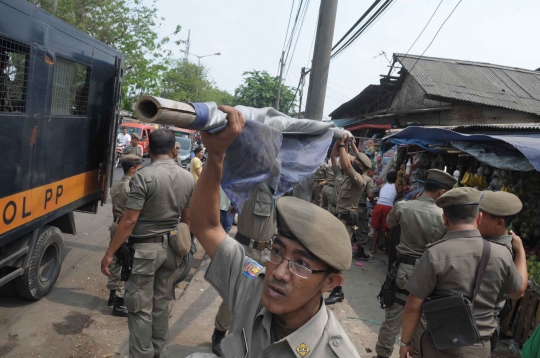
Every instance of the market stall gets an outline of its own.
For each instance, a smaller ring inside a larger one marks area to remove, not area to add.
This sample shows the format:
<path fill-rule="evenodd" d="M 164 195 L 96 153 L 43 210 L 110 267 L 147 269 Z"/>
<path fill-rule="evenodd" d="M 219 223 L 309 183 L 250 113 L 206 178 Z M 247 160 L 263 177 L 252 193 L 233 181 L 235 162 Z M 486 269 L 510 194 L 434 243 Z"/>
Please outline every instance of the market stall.
<path fill-rule="evenodd" d="M 523 240 L 528 259 L 529 287 L 523 298 L 513 302 L 513 308 L 507 317 L 501 324 L 501 335 L 512 339 L 519 345 L 523 345 L 540 323 L 540 140 L 540 133 L 472 134 L 458 133 L 449 129 L 418 127 L 409 127 L 397 133 L 383 138 L 383 148 L 397 147 L 394 156 L 394 170 L 398 171 L 398 191 L 402 198 L 422 190 L 425 172 L 432 168 L 444 170 L 456 177 L 459 186 L 475 187 L 480 190 L 487 190 L 512 192 L 520 198 L 524 206 L 512 224 L 512 228 Z"/>

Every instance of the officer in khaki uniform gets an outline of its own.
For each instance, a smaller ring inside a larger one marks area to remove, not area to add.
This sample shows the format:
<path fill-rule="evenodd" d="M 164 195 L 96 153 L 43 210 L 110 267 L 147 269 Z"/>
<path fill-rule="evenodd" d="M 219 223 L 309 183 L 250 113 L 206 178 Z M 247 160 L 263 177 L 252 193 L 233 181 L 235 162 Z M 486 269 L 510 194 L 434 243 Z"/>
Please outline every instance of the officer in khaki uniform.
<path fill-rule="evenodd" d="M 131 178 L 137 170 L 141 168 L 143 159 L 135 155 L 125 155 L 120 158 L 124 174 L 121 180 L 114 185 L 110 191 L 112 204 L 113 222 L 109 228 L 111 241 L 113 239 L 117 226 L 125 211 L 125 207 L 130 191 L 129 183 Z M 124 282 L 120 280 L 122 267 L 115 257 L 112 262 L 109 268 L 111 274 L 108 278 L 107 288 L 110 292 L 108 303 L 109 306 L 113 306 L 112 314 L 115 316 L 127 317 L 128 313 L 124 303 Z"/>
<path fill-rule="evenodd" d="M 502 191 L 495 192 L 489 191 L 482 191 L 483 197 L 480 203 L 480 210 L 482 213 L 482 220 L 478 227 L 479 231 L 483 238 L 491 242 L 505 246 L 513 256 L 512 239 L 512 235 L 508 232 L 508 228 L 516 216 L 521 210 L 523 206 L 521 201 L 516 195 Z M 510 306 L 503 310 L 507 301 L 507 295 L 502 293 L 498 296 L 496 305 L 494 309 L 494 313 L 498 323 L 496 331 L 492 336 L 491 343 L 492 350 L 495 349 L 499 333 L 499 322 L 503 320 L 509 312 Z"/>
<path fill-rule="evenodd" d="M 122 153 L 124 155 L 134 155 L 138 156 L 142 158 L 143 156 L 143 151 L 141 146 L 139 145 L 140 137 L 135 131 L 131 135 L 131 140 L 130 144 L 126 145 L 123 150 Z"/>
<path fill-rule="evenodd" d="M 358 157 L 361 161 L 355 157 L 347 153 L 348 136 L 346 134 L 340 141 L 336 141 L 332 150 L 331 157 L 334 172 L 336 173 L 336 216 L 345 226 L 349 235 L 349 239 L 352 239 L 354 232 L 358 229 L 357 225 L 358 221 L 358 205 L 366 185 L 366 181 L 362 175 L 362 171 L 370 167 L 371 163 L 365 154 L 361 153 Z M 328 305 L 343 301 L 344 295 L 342 286 L 337 286 L 324 302 Z M 337 165 L 337 158 L 339 154 L 342 171 L 340 174 Z"/>
<path fill-rule="evenodd" d="M 316 205 L 320 206 L 322 189 L 323 189 L 325 183 L 326 177 L 326 173 L 325 168 L 326 164 L 323 162 L 315 172 L 314 186 L 312 196 L 312 202 Z"/>
<path fill-rule="evenodd" d="M 426 174 L 426 180 L 423 194 L 415 200 L 397 202 L 387 217 L 387 224 L 390 228 L 401 224 L 401 238 L 397 249 L 398 253 L 396 263 L 398 267 L 396 282 L 396 301 L 393 306 L 385 308 L 385 319 L 380 329 L 376 346 L 377 358 L 384 358 L 392 355 L 396 338 L 400 331 L 402 320 L 403 308 L 408 294 L 404 287 L 415 269 L 415 266 L 425 250 L 427 244 L 440 240 L 446 232 L 442 217 L 442 210 L 434 203 L 437 199 L 456 184 L 456 179 L 446 172 L 435 169 L 429 169 Z M 421 335 L 425 329 L 425 324 L 422 320 L 413 338 L 416 354 L 418 355 Z"/>
<path fill-rule="evenodd" d="M 266 269 L 246 256 L 243 247 L 236 241 L 226 235 L 219 223 L 219 189 L 225 152 L 228 147 L 241 132 L 245 121 L 241 112 L 229 107 L 219 107 L 227 115 L 228 125 L 222 132 L 214 134 L 201 133 L 209 154 L 206 166 L 199 179 L 192 198 L 192 230 L 209 256 L 212 260 L 205 277 L 216 289 L 228 304 L 232 317 L 232 321 L 229 333 L 222 342 L 223 356 L 227 358 L 238 357 L 256 358 L 261 357 L 275 358 L 322 357 L 360 357 L 335 317 L 325 306 L 322 295 L 343 282 L 342 271 L 350 268 L 352 251 L 348 235 L 343 225 L 332 215 L 314 204 L 292 197 L 283 197 L 277 200 L 276 208 L 277 224 L 277 233 L 270 248 L 265 251 Z"/>
<path fill-rule="evenodd" d="M 238 217 L 237 232 L 235 236 L 235 240 L 241 243 L 247 257 L 254 260 L 260 265 L 264 265 L 266 261 L 262 251 L 269 246 L 276 232 L 275 224 L 276 220 L 275 204 L 271 189 L 267 183 L 260 183 L 256 190 L 252 191 L 248 199 L 244 204 L 241 212 Z M 226 301 L 222 301 L 216 315 L 214 324 L 215 328 L 212 337 L 212 350 L 218 357 L 222 357 L 221 342 L 230 328 L 231 320 L 231 316 Z"/>
<path fill-rule="evenodd" d="M 172 248 L 179 239 L 179 217 L 184 223 L 189 224 L 189 204 L 194 185 L 193 177 L 185 170 L 179 167 L 172 159 L 175 140 L 174 133 L 167 129 L 157 129 L 150 134 L 150 153 L 153 164 L 138 171 L 132 178 L 130 184 L 130 192 L 125 212 L 119 224 L 114 237 L 102 261 L 101 268 L 104 274 L 109 275 L 108 268 L 114 253 L 129 236 L 128 244 L 135 249 L 131 274 L 125 285 L 125 305 L 129 311 L 128 326 L 130 334 L 129 345 L 129 358 L 146 358 L 159 357 L 164 350 L 168 332 L 168 305 L 170 300 L 174 299 L 174 281 L 181 258 Z"/>
<path fill-rule="evenodd" d="M 430 296 L 445 292 L 464 295 L 470 299 L 483 250 L 483 240 L 477 228 L 483 217 L 478 208 L 483 195 L 478 190 L 470 188 L 456 188 L 442 195 L 435 203 L 443 209 L 443 220 L 449 231 L 442 240 L 428 245 L 414 272 L 405 287 L 410 293 L 404 310 L 401 340 L 400 357 L 405 358 L 412 350 L 410 342 L 421 315 L 423 301 Z M 441 350 L 435 347 L 430 333 L 426 330 L 421 340 L 422 357 L 437 358 L 449 357 L 476 358 L 490 358 L 490 337 L 494 333 L 497 323 L 493 312 L 498 295 L 502 292 L 513 298 L 521 297 L 527 286 L 527 274 L 525 253 L 520 239 L 516 236 L 512 241 L 516 256 L 515 265 L 508 249 L 501 245 L 490 243 L 491 251 L 485 273 L 474 304 L 473 314 L 481 337 L 479 342 L 470 346 Z M 502 201 L 500 205 L 507 205 Z"/>
<path fill-rule="evenodd" d="M 335 192 L 335 174 L 332 169 L 332 165 L 328 163 L 324 163 L 324 167 L 326 175 L 325 180 L 325 184 L 321 192 L 321 200 L 320 205 L 323 209 L 328 210 L 331 214 L 336 215 L 335 208 L 336 203 Z"/>

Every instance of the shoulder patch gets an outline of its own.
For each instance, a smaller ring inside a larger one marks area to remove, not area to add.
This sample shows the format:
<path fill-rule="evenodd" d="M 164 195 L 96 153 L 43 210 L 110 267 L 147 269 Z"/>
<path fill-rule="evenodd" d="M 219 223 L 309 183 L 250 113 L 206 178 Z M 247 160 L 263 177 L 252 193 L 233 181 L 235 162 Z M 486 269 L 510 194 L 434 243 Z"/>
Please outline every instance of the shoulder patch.
<path fill-rule="evenodd" d="M 250 279 L 252 280 L 259 274 L 263 267 L 253 259 L 249 259 L 245 262 L 244 267 L 244 275 Z"/>

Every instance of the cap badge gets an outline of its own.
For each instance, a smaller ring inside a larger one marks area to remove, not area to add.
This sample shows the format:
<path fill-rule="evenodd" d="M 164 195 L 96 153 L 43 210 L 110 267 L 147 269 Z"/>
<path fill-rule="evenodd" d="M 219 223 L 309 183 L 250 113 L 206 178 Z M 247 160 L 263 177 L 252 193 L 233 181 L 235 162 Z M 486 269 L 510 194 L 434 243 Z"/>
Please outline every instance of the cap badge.
<path fill-rule="evenodd" d="M 306 356 L 310 351 L 310 348 L 303 343 L 297 347 L 296 350 L 302 357 Z"/>

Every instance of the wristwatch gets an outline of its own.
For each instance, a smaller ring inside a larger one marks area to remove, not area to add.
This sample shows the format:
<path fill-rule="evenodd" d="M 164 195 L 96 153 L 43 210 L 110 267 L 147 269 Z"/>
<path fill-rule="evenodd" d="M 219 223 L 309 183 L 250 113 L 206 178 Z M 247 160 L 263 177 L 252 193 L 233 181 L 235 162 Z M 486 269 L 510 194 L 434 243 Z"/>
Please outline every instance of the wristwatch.
<path fill-rule="evenodd" d="M 408 343 L 404 343 L 400 340 L 399 344 L 401 348 L 402 347 L 409 347 L 412 345 L 412 341 L 411 339 Z"/>
<path fill-rule="evenodd" d="M 345 145 L 341 144 L 339 146 L 338 144 L 338 149 L 343 148 L 345 148 Z"/>

